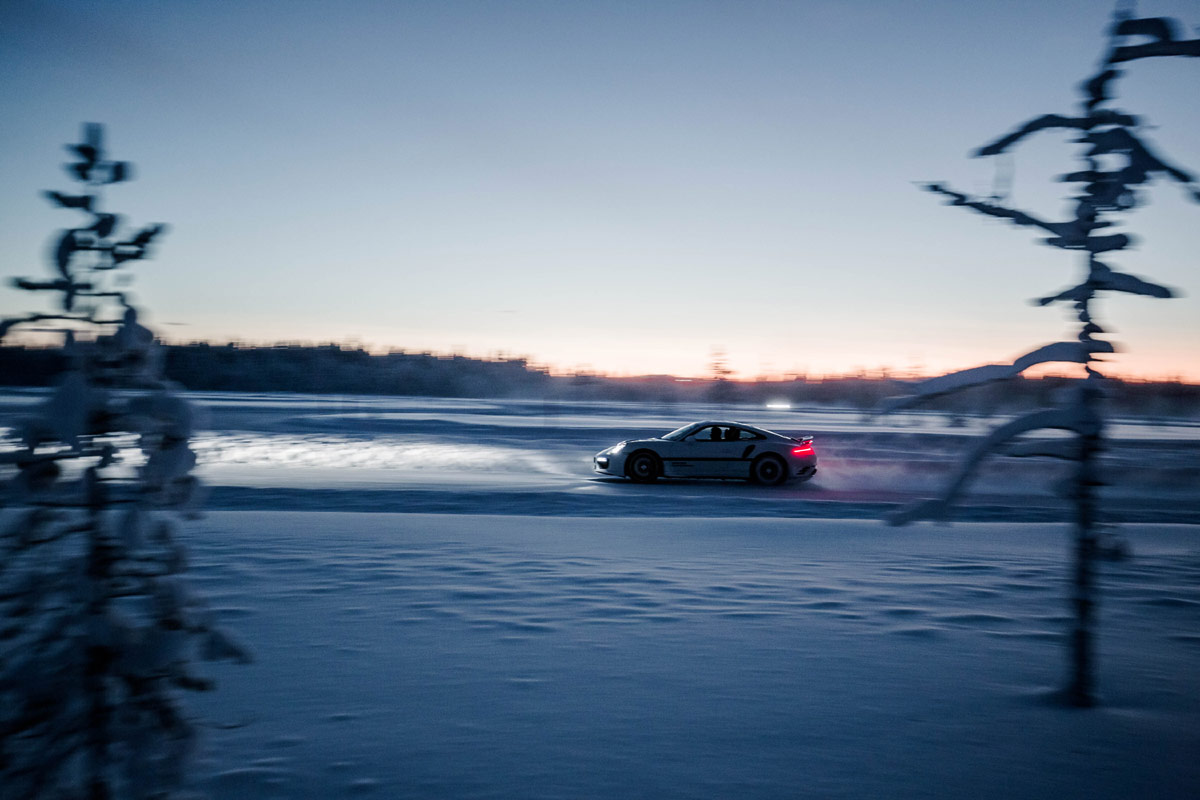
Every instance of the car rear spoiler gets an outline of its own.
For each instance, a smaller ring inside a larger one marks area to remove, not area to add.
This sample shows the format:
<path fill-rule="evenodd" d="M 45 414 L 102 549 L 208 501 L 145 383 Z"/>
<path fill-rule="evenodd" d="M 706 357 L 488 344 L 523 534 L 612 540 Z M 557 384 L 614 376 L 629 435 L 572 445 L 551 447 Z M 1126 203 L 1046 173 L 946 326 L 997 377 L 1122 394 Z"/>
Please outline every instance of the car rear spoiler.
<path fill-rule="evenodd" d="M 807 436 L 798 437 L 791 437 L 792 441 L 802 445 L 807 444 L 811 444 L 814 437 L 811 435 Z"/>

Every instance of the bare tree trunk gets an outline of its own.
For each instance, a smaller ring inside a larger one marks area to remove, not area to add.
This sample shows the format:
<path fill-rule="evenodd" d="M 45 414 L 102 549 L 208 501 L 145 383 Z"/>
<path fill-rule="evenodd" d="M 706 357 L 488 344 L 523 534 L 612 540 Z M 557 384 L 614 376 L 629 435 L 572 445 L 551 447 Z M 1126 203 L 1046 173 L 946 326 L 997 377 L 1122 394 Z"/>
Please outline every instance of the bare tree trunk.
<path fill-rule="evenodd" d="M 87 702 L 86 767 L 88 800 L 108 800 L 112 795 L 108 780 L 108 776 L 111 711 L 108 693 L 108 675 L 112 659 L 112 651 L 108 644 L 92 640 L 88 645 L 83 679 L 84 696 Z M 87 495 L 88 517 L 88 556 L 87 571 L 91 595 L 88 599 L 87 618 L 98 629 L 102 628 L 108 609 L 107 583 L 111 572 L 112 553 L 104 531 L 102 513 L 106 501 L 105 492 L 96 468 L 91 466 L 87 472 L 85 483 Z M 89 637 L 95 635 L 94 630 L 88 632 Z"/>
<path fill-rule="evenodd" d="M 1075 622 L 1071 637 L 1071 675 L 1067 690 L 1067 701 L 1075 707 L 1090 707 L 1095 705 L 1093 666 L 1093 626 L 1096 603 L 1094 596 L 1094 564 L 1097 553 L 1096 487 L 1099 482 L 1097 472 L 1097 456 L 1101 448 L 1101 437 L 1098 411 L 1095 407 L 1100 393 L 1095 385 L 1100 376 L 1089 368 L 1089 375 L 1081 390 L 1078 402 L 1080 417 L 1088 422 L 1078 437 L 1080 449 L 1075 478 L 1075 556 L 1072 594 Z"/>

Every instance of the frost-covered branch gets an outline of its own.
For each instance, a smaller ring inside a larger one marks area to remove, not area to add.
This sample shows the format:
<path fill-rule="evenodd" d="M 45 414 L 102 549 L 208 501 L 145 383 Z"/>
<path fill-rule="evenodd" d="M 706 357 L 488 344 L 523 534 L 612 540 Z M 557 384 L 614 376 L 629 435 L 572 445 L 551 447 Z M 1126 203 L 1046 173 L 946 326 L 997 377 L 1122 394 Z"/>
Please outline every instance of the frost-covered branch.
<path fill-rule="evenodd" d="M 1096 421 L 1083 416 L 1075 409 L 1054 409 L 1035 412 L 1013 420 L 996 428 L 974 446 L 963 459 L 955 476 L 939 498 L 923 501 L 888 515 L 887 520 L 891 525 L 902 525 L 921 520 L 940 520 L 945 518 L 946 514 L 969 484 L 982 460 L 1000 446 L 1022 434 L 1036 430 L 1055 429 L 1077 432 L 1096 425 Z"/>
<path fill-rule="evenodd" d="M 1015 131 L 1000 138 L 976 150 L 973 155 L 978 156 L 992 156 L 1006 152 L 1010 147 L 1031 134 L 1044 130 L 1076 130 L 1087 131 L 1099 126 L 1110 125 L 1119 125 L 1132 126 L 1137 124 L 1137 118 L 1112 110 L 1100 109 L 1082 117 L 1072 117 L 1056 114 L 1047 114 L 1026 123 Z"/>
<path fill-rule="evenodd" d="M 1085 281 L 1062 291 L 1054 295 L 1038 298 L 1033 302 L 1042 306 L 1059 301 L 1083 302 L 1090 299 L 1099 291 L 1112 291 L 1165 299 L 1177 296 L 1177 292 L 1170 288 L 1144 280 L 1132 274 L 1116 271 L 1098 262 L 1093 262 L 1090 276 Z"/>
<path fill-rule="evenodd" d="M 1118 20 L 1113 30 L 1114 36 L 1124 37 L 1131 36 L 1143 36 L 1152 40 L 1148 42 L 1121 45 L 1114 48 L 1108 59 L 1109 64 L 1126 62 L 1144 58 L 1178 56 L 1200 57 L 1200 39 L 1184 40 L 1177 39 L 1179 24 L 1172 18 L 1125 18 Z"/>
<path fill-rule="evenodd" d="M 1110 353 L 1115 351 L 1111 343 L 1093 339 L 1087 342 L 1061 342 L 1045 345 L 1018 358 L 1011 364 L 993 364 L 968 369 L 936 377 L 914 384 L 912 394 L 885 399 L 879 406 L 877 413 L 889 413 L 911 407 L 930 399 L 992 382 L 1016 377 L 1031 367 L 1046 363 L 1088 363 L 1096 352 Z"/>

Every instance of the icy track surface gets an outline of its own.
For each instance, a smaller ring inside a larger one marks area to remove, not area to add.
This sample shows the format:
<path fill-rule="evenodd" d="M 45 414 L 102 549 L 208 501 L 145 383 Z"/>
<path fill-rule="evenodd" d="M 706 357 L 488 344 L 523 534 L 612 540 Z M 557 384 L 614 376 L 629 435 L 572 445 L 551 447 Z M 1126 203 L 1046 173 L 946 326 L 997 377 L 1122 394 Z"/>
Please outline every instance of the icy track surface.
<path fill-rule="evenodd" d="M 218 512 L 190 527 L 193 584 L 208 597 L 227 627 L 252 644 L 257 662 L 247 667 L 217 665 L 218 691 L 188 699 L 205 730 L 195 784 L 216 798 L 740 798 L 996 798 L 1110 799 L 1196 797 L 1200 771 L 1200 528 L 1128 525 L 1136 559 L 1101 566 L 1099 677 L 1104 706 L 1091 711 L 1065 710 L 1050 699 L 1065 673 L 1067 527 L 976 523 L 894 530 L 873 522 L 757 519 L 570 519 L 546 517 L 257 512 Z"/>
<path fill-rule="evenodd" d="M 192 396 L 207 417 L 193 444 L 199 458 L 199 473 L 209 487 L 208 508 L 591 516 L 672 516 L 687 514 L 719 517 L 878 518 L 897 505 L 937 493 L 974 437 L 1000 420 L 965 416 L 955 424 L 943 414 L 906 413 L 875 419 L 844 409 L 571 402 L 201 393 Z M 592 473 L 592 455 L 618 441 L 661 434 L 681 424 L 705 418 L 732 418 L 793 435 L 814 434 L 820 473 L 810 482 L 769 489 L 732 481 L 663 481 L 646 487 Z M 1200 421 L 1117 420 L 1108 427 L 1113 447 L 1104 455 L 1109 486 L 1102 489 L 1108 520 L 1188 523 L 1200 520 Z M 967 520 L 1061 521 L 1068 509 L 1055 490 L 1067 466 L 1048 460 L 995 457 L 989 459 L 956 518 Z M 45 395 L 40 392 L 0 392 L 0 448 L 11 445 L 21 418 Z"/>

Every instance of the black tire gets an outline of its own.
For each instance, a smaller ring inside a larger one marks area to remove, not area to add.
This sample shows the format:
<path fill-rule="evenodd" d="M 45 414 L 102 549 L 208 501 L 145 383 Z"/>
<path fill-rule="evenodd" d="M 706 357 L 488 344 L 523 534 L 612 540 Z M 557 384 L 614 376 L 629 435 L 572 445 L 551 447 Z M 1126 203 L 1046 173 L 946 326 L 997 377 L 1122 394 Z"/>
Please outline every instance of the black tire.
<path fill-rule="evenodd" d="M 779 456 L 771 454 L 765 454 L 755 459 L 751 466 L 751 480 L 755 483 L 768 486 L 777 486 L 785 482 L 788 476 L 787 466 Z"/>
<path fill-rule="evenodd" d="M 635 482 L 648 483 L 655 481 L 659 476 L 660 472 L 658 460 L 654 454 L 648 451 L 639 451 L 632 454 L 627 458 L 625 468 L 626 475 Z"/>

